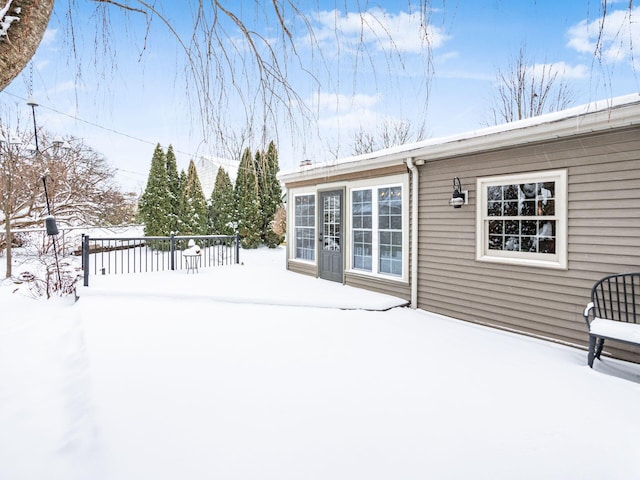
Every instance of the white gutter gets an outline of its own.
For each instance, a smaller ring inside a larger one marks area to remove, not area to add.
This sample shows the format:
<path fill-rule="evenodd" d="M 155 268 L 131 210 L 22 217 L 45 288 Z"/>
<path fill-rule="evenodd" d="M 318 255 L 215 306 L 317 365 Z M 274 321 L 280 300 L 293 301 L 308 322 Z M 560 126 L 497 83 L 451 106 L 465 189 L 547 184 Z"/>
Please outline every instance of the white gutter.
<path fill-rule="evenodd" d="M 411 309 L 417 309 L 418 277 L 418 217 L 418 196 L 419 182 L 418 167 L 414 165 L 412 157 L 407 157 L 406 163 L 411 172 L 412 184 L 412 189 L 411 227 L 411 248 L 411 276 L 410 280 L 411 288 Z"/>

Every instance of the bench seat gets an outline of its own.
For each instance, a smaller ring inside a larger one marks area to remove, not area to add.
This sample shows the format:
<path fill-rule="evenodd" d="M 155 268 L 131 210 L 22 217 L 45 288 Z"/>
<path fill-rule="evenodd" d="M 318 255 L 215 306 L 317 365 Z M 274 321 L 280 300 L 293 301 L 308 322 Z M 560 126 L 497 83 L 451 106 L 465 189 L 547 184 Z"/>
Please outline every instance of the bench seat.
<path fill-rule="evenodd" d="M 604 337 L 630 343 L 640 344 L 640 324 L 623 322 L 614 320 L 604 319 L 596 317 L 590 324 L 590 333 L 598 337 Z"/>

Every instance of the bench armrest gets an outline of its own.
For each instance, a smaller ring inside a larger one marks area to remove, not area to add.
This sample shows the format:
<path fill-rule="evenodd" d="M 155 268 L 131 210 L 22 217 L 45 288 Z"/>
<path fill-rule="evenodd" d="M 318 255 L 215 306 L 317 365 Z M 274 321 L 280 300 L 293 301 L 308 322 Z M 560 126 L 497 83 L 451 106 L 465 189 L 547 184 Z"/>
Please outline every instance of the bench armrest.
<path fill-rule="evenodd" d="M 585 308 L 583 314 L 584 317 L 588 327 L 590 327 L 589 316 L 589 315 L 591 311 L 594 307 L 594 303 L 593 302 L 589 302 Z"/>

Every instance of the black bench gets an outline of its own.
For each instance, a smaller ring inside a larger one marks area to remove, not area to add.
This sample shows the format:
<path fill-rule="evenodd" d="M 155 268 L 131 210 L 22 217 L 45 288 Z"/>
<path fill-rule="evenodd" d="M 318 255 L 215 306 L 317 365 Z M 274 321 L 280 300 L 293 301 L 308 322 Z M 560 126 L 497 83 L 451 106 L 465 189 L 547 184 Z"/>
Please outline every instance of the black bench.
<path fill-rule="evenodd" d="M 591 300 L 584 311 L 584 316 L 589 332 L 589 342 L 588 363 L 591 368 L 595 358 L 600 358 L 605 340 L 609 339 L 631 344 L 640 345 L 640 273 L 623 273 L 606 276 L 594 284 L 591 291 Z"/>

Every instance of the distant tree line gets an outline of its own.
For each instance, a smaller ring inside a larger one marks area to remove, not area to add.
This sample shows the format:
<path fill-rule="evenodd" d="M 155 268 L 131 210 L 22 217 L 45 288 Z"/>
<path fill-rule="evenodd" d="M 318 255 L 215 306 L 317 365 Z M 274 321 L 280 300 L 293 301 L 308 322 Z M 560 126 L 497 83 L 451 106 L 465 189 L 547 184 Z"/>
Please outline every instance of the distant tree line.
<path fill-rule="evenodd" d="M 193 159 L 189 163 L 187 172 L 178 172 L 175 154 L 171 145 L 164 151 L 160 145 L 156 146 L 152 159 L 146 188 L 139 200 L 138 211 L 139 220 L 143 223 L 145 236 L 166 236 L 172 233 L 180 235 L 230 235 L 238 231 L 243 248 L 256 248 L 262 244 L 275 248 L 284 241 L 285 225 L 283 210 L 282 189 L 276 177 L 279 170 L 277 147 L 271 141 L 266 150 L 257 150 L 254 155 L 248 148 L 243 152 L 234 186 L 227 171 L 222 166 L 218 170 L 214 187 L 208 198 L 204 194 Z"/>

